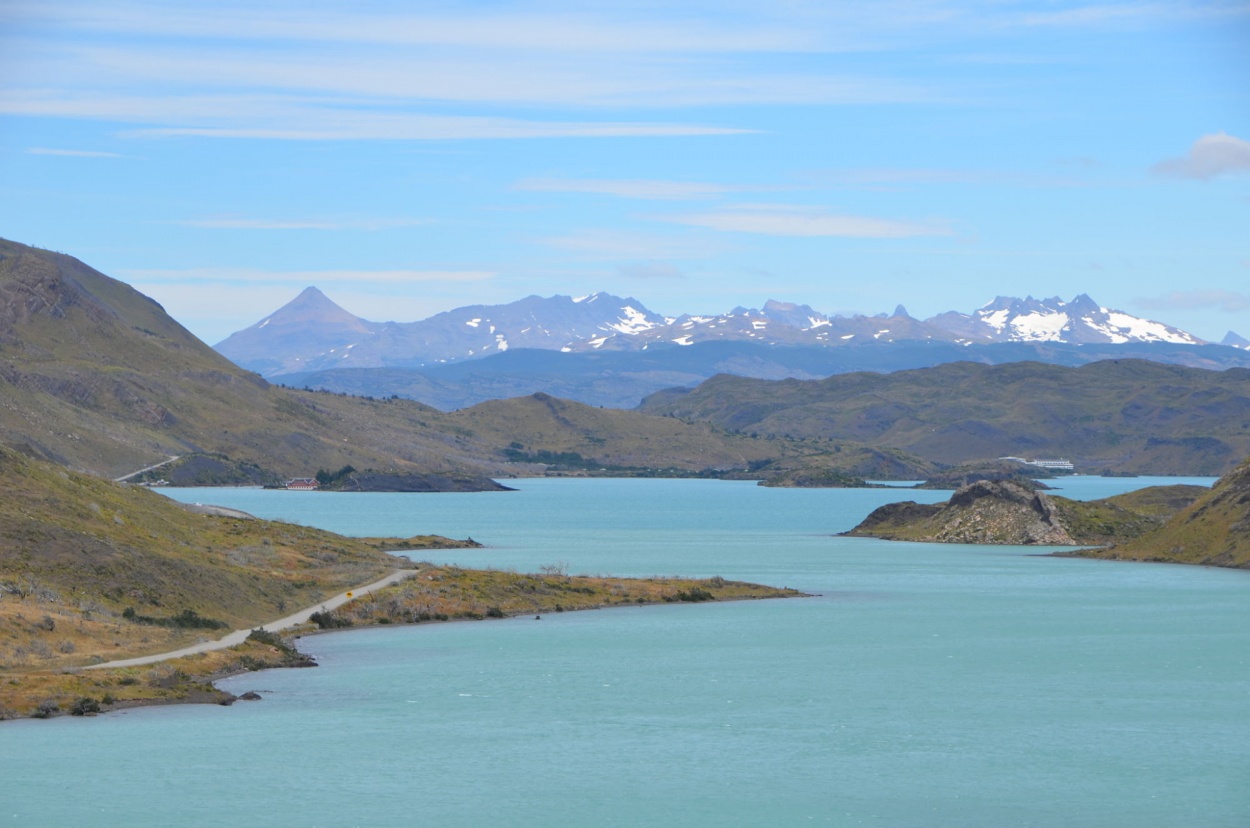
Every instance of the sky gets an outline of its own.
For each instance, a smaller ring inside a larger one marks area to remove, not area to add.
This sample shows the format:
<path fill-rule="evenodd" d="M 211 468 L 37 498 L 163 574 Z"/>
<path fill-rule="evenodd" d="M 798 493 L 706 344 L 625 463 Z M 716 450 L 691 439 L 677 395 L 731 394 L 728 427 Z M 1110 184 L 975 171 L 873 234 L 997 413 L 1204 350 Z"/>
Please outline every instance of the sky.
<path fill-rule="evenodd" d="M 1085 292 L 1105 306 L 1160 320 L 1217 342 L 1230 328 L 1250 338 L 1250 0 L 1175 2 L 961 0 L 632 2 L 149 2 L 0 0 L 0 237 L 68 253 L 148 294 L 209 344 L 262 319 L 311 284 L 359 317 L 410 322 L 454 307 L 602 291 L 632 297 L 659 314 L 718 313 L 772 299 L 802 303 L 829 314 L 889 312 L 901 303 L 918 319 L 949 310 L 971 311 L 1000 295 L 1071 298 Z"/>

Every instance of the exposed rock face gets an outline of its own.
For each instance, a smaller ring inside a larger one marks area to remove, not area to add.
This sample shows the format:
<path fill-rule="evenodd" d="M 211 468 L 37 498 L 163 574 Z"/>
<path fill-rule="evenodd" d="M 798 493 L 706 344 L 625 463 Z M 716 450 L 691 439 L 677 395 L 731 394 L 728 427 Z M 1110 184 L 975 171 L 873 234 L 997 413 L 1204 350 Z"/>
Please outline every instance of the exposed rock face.
<path fill-rule="evenodd" d="M 979 481 L 957 490 L 945 505 L 927 505 L 910 502 L 891 504 L 878 509 L 848 534 L 873 536 L 887 539 L 950 543 L 983 543 L 1021 545 L 1071 545 L 1077 543 L 1064 525 L 1050 498 L 1046 495 L 1014 481 Z"/>
<path fill-rule="evenodd" d="M 846 534 L 908 541 L 1021 545 L 1128 545 L 1158 535 L 1161 527 L 1171 526 L 1183 515 L 1202 515 L 1201 503 L 1211 502 L 1212 492 L 1204 487 L 1183 485 L 1150 487 L 1100 500 L 1078 501 L 1058 496 L 1049 496 L 1022 483 L 1011 481 L 981 481 L 959 488 L 946 504 L 927 505 L 910 502 L 889 504 L 874 511 L 863 522 Z M 1244 533 L 1250 536 L 1250 525 Z"/>

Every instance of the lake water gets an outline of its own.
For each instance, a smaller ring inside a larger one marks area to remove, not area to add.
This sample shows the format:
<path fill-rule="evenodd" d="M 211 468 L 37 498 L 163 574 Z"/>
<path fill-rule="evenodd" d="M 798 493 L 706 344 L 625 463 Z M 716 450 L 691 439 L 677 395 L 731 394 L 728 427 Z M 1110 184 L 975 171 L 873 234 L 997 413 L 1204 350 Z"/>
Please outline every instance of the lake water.
<path fill-rule="evenodd" d="M 0 824 L 50 826 L 223 825 L 516 825 L 1250 826 L 1250 575 L 1240 571 L 1039 557 L 1037 548 L 904 544 L 836 537 L 881 503 L 904 498 L 937 502 L 949 493 L 878 490 L 785 490 L 717 480 L 516 480 L 517 493 L 423 495 L 302 493 L 249 490 L 168 490 L 177 499 L 221 504 L 351 534 L 469 534 L 489 548 L 422 554 L 425 559 L 530 570 L 563 560 L 574 573 L 718 575 L 794 587 L 819 595 L 808 599 L 616 609 L 494 621 L 361 630 L 303 640 L 322 667 L 245 675 L 222 683 L 235 693 L 257 688 L 265 700 L 226 708 L 189 706 L 0 725 Z M 1090 498 L 1175 479 L 1066 478 L 1060 494 Z"/>

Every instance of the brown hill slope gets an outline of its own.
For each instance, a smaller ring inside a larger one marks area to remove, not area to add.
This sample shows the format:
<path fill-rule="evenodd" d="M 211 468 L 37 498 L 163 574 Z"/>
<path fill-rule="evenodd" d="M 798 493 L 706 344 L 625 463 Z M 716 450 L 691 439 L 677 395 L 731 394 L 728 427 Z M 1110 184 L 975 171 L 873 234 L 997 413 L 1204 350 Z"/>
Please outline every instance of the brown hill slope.
<path fill-rule="evenodd" d="M 594 461 L 623 465 L 697 470 L 718 466 L 740 466 L 785 455 L 788 447 L 637 412 L 596 414 L 597 410 L 547 397 L 496 402 L 451 415 L 405 399 L 378 400 L 276 387 L 227 361 L 175 322 L 153 300 L 67 256 L 0 240 L 0 443 L 81 470 L 116 478 L 174 456 L 213 454 L 289 478 L 347 466 L 393 472 L 506 475 L 541 470 L 509 446 L 516 441 L 525 446 L 524 455 L 576 452 Z"/>
<path fill-rule="evenodd" d="M 291 475 L 344 465 L 431 469 L 481 468 L 487 452 L 464 449 L 463 440 L 425 419 L 439 413 L 415 403 L 386 403 L 279 389 L 230 363 L 175 322 L 154 301 L 70 257 L 0 241 L 0 386 L 3 390 L 0 440 L 28 453 L 98 474 L 115 477 L 179 454 L 215 452 Z"/>
<path fill-rule="evenodd" d="M 1133 360 L 1112 360 L 1071 368 L 1027 362 L 991 366 L 961 362 L 885 375 L 866 373 L 838 375 L 817 381 L 768 381 L 718 375 L 692 390 L 675 389 L 650 396 L 639 409 L 750 434 L 827 438 L 902 449 L 933 461 L 952 464 L 1002 456 L 1067 457 L 1086 473 L 1104 470 L 1150 474 L 1222 474 L 1250 452 L 1250 369 L 1231 369 L 1219 372 Z"/>
<path fill-rule="evenodd" d="M 156 493 L 72 472 L 0 447 L 0 641 L 0 663 L 7 667 L 38 666 L 56 658 L 59 664 L 85 664 L 94 656 L 110 658 L 171 649 L 194 641 L 207 627 L 171 622 L 185 612 L 234 628 L 265 622 L 407 565 L 368 542 L 291 524 L 195 513 Z M 136 619 L 156 619 L 148 624 L 122 616 L 128 608 Z"/>

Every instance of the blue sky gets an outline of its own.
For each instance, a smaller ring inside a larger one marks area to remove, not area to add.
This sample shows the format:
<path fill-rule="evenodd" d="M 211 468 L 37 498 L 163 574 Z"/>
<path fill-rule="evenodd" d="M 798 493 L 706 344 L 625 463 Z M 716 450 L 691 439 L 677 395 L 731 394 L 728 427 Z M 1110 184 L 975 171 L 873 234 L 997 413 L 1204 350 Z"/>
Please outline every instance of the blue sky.
<path fill-rule="evenodd" d="M 1008 0 L 525 3 L 109 2 L 0 0 L 0 236 L 69 253 L 151 295 L 209 343 L 253 323 L 313 283 L 350 311 L 370 319 L 409 321 L 461 305 L 603 290 L 636 297 L 658 313 L 713 313 L 775 299 L 805 303 L 827 313 L 883 312 L 902 302 L 915 317 L 976 308 L 998 295 L 1091 295 L 1104 305 L 1161 320 L 1217 341 L 1230 327 L 1250 337 L 1250 2 L 1012 2 Z"/>

